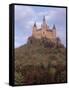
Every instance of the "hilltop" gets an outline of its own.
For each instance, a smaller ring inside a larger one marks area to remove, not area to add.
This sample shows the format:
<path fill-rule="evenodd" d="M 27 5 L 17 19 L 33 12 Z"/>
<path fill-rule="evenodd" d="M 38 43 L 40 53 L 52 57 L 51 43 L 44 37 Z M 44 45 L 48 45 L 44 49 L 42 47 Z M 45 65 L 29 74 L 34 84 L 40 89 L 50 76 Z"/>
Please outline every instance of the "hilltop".
<path fill-rule="evenodd" d="M 57 42 L 56 44 L 51 42 L 51 41 L 45 38 L 43 38 L 40 40 L 36 39 L 32 37 L 29 37 L 28 40 L 27 44 L 24 45 L 20 47 L 15 49 L 15 84 L 20 84 L 18 85 L 25 84 L 23 85 L 32 84 L 42 84 L 57 83 L 62 83 L 66 82 L 66 49 L 63 44 L 62 45 L 59 38 L 56 38 Z"/>

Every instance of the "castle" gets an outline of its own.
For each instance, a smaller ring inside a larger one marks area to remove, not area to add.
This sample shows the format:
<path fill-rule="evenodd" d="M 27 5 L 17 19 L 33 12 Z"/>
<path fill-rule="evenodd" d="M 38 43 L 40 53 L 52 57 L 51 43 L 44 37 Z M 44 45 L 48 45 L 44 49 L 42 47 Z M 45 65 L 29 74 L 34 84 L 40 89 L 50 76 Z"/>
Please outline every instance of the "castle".
<path fill-rule="evenodd" d="M 54 24 L 52 29 L 50 29 L 46 22 L 45 17 L 44 15 L 43 18 L 43 23 L 41 24 L 41 28 L 38 29 L 36 23 L 34 23 L 32 30 L 32 36 L 37 39 L 46 38 L 52 41 L 53 42 L 57 41 L 56 40 L 56 28 Z"/>

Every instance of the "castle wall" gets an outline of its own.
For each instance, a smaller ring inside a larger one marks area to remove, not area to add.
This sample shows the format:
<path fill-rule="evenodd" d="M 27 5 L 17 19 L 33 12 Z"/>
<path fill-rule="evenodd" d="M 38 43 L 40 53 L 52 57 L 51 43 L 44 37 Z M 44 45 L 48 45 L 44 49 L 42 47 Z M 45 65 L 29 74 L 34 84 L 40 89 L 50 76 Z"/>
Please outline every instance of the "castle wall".
<path fill-rule="evenodd" d="M 54 38 L 53 37 L 53 32 L 48 30 L 47 32 L 46 30 L 46 37 L 50 39 Z"/>
<path fill-rule="evenodd" d="M 40 31 L 38 30 L 37 29 L 33 35 L 35 38 L 40 39 L 41 39 L 41 35 L 42 37 L 41 33 L 42 33 L 40 29 Z"/>
<path fill-rule="evenodd" d="M 53 37 L 56 38 L 56 30 L 53 30 Z"/>
<path fill-rule="evenodd" d="M 46 34 L 47 38 L 54 39 L 55 37 L 55 33 L 52 31 L 54 30 L 50 31 L 47 31 Z"/>
<path fill-rule="evenodd" d="M 36 38 L 38 39 L 42 39 L 40 38 L 45 37 L 49 39 L 54 40 L 56 37 L 56 35 L 55 31 L 51 30 L 52 31 L 46 30 L 35 30 L 32 35 Z"/>
<path fill-rule="evenodd" d="M 46 29 L 42 29 L 42 37 L 46 37 Z"/>

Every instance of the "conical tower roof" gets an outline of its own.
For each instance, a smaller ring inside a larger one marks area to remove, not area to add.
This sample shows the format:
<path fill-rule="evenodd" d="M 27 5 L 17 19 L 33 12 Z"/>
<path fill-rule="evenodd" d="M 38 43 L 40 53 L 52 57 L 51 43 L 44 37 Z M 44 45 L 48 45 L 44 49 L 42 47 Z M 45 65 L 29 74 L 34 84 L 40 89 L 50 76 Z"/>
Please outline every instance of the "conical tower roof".
<path fill-rule="evenodd" d="M 53 25 L 53 29 L 56 29 L 55 24 Z"/>
<path fill-rule="evenodd" d="M 36 21 L 34 24 L 34 27 L 36 27 Z"/>

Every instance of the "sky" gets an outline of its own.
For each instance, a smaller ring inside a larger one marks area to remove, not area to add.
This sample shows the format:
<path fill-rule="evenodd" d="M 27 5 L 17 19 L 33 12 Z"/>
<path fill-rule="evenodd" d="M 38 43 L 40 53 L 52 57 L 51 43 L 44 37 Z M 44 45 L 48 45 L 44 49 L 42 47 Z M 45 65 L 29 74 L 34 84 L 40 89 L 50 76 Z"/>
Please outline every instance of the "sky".
<path fill-rule="evenodd" d="M 54 23 L 56 27 L 57 37 L 58 37 L 62 40 L 61 41 L 64 45 L 65 47 L 66 45 L 66 8 L 62 8 L 50 7 L 46 7 L 32 6 L 15 5 L 15 30 L 14 28 L 15 32 L 15 48 L 19 47 L 27 43 L 27 41 L 28 37 L 32 35 L 32 28 L 34 23 L 36 22 L 38 28 L 40 28 L 41 25 L 43 20 L 43 16 L 45 16 L 46 22 L 50 28 L 52 28 Z"/>

